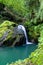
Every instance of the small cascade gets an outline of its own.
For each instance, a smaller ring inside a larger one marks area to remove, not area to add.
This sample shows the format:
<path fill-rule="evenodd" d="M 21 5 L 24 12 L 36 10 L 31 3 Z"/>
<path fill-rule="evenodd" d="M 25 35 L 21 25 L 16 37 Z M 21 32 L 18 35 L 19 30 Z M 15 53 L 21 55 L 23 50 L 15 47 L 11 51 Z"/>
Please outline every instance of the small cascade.
<path fill-rule="evenodd" d="M 23 30 L 26 40 L 26 44 L 33 44 L 30 42 L 28 42 L 28 39 L 25 27 L 22 25 L 18 25 L 18 30 Z"/>

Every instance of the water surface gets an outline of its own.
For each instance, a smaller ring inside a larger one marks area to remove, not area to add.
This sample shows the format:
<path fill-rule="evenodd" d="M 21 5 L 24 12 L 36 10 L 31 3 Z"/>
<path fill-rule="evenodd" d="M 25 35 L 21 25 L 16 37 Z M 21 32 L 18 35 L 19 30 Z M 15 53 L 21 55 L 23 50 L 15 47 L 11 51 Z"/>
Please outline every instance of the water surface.
<path fill-rule="evenodd" d="M 16 47 L 11 47 L 13 48 L 9 47 L 0 47 L 0 65 L 6 65 L 6 63 L 10 63 L 14 61 L 17 61 L 19 59 L 24 59 L 28 57 L 29 57 L 29 56 L 31 53 L 32 52 L 38 47 L 34 44 L 30 44 L 32 45 L 27 45 Z"/>

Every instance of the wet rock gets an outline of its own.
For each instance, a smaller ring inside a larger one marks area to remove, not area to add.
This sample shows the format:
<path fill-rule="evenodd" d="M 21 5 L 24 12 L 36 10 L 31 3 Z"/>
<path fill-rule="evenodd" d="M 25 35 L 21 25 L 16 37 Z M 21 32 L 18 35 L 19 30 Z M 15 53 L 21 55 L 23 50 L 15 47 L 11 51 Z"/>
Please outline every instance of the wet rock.
<path fill-rule="evenodd" d="M 16 39 L 13 43 L 12 46 L 19 46 L 25 44 L 26 43 L 25 39 L 26 40 L 24 36 L 25 35 L 18 35 Z"/>

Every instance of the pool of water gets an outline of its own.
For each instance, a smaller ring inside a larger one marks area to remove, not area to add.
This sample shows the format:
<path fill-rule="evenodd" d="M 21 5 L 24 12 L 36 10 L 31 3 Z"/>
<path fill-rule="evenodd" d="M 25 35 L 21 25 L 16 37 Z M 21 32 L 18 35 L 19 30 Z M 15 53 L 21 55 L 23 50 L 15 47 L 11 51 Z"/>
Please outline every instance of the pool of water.
<path fill-rule="evenodd" d="M 20 46 L 16 47 L 18 46 L 14 47 L 0 47 L 0 65 L 6 65 L 8 63 L 14 62 L 18 60 L 19 59 L 24 59 L 28 57 L 29 57 L 29 56 L 31 53 L 32 52 L 37 48 L 37 45 L 33 44 L 29 45 Z"/>

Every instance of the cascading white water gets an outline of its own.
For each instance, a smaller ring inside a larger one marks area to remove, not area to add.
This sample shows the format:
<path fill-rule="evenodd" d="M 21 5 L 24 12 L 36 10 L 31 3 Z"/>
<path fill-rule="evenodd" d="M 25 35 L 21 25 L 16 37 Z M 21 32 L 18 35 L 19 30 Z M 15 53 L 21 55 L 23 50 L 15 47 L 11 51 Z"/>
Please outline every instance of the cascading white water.
<path fill-rule="evenodd" d="M 18 30 L 23 30 L 26 40 L 26 44 L 33 44 L 30 42 L 28 42 L 28 39 L 25 27 L 22 25 L 18 25 Z"/>

